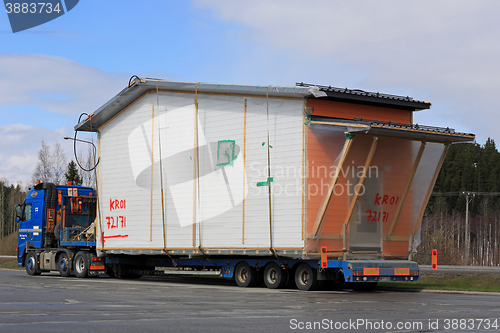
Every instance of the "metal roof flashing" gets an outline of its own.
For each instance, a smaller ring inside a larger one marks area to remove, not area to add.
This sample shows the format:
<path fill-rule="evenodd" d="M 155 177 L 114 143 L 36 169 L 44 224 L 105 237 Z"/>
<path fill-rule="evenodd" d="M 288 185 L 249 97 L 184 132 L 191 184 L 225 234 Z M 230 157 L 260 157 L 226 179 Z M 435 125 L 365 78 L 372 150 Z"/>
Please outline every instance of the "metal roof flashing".
<path fill-rule="evenodd" d="M 171 81 L 147 78 L 141 78 L 134 76 L 135 80 L 129 83 L 129 85 L 103 105 L 88 117 L 74 127 L 76 131 L 86 131 L 95 132 L 108 121 L 146 93 L 159 91 L 180 92 L 186 92 L 206 94 L 264 96 L 283 98 L 297 98 L 301 99 L 310 96 L 314 98 L 380 106 L 385 106 L 402 109 L 419 110 L 430 108 L 430 103 L 420 101 L 416 101 L 409 97 L 367 92 L 360 90 L 353 90 L 299 83 L 294 86 L 276 86 L 254 85 L 225 84 Z"/>
<path fill-rule="evenodd" d="M 316 87 L 280 86 L 246 85 L 234 84 L 224 84 L 188 82 L 169 81 L 154 79 L 138 78 L 94 112 L 91 117 L 88 117 L 73 128 L 77 131 L 90 131 L 95 132 L 101 126 L 125 108 L 143 95 L 149 92 L 163 91 L 176 92 L 175 91 L 208 94 L 237 95 L 264 96 L 302 99 L 306 96 L 322 97 L 327 95 Z"/>
<path fill-rule="evenodd" d="M 341 88 L 329 86 L 315 85 L 301 82 L 296 84 L 298 87 L 315 87 L 326 94 L 322 99 L 337 101 L 342 102 L 362 104 L 385 107 L 402 109 L 406 110 L 417 111 L 425 110 L 431 108 L 431 103 L 423 101 L 416 100 L 409 96 L 404 96 L 394 95 L 377 92 L 370 92 L 358 89 Z"/>

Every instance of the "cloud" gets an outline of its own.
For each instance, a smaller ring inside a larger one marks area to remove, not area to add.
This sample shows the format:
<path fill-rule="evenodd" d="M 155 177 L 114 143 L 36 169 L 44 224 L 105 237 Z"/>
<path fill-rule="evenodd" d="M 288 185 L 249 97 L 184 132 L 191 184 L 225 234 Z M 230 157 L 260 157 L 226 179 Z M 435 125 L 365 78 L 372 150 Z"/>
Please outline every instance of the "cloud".
<path fill-rule="evenodd" d="M 90 113 L 94 111 L 125 87 L 128 81 L 128 75 L 105 72 L 83 64 L 60 57 L 41 55 L 0 54 L 0 138 L 0 178 L 6 177 L 10 182 L 21 181 L 25 184 L 29 182 L 38 158 L 37 154 L 43 140 L 52 148 L 57 141 L 62 144 L 69 161 L 73 156 L 73 146 L 71 142 L 62 140 L 64 136 L 71 136 L 79 115 L 83 112 Z"/>
<path fill-rule="evenodd" d="M 102 71 L 86 65 L 60 57 L 41 55 L 9 54 L 0 54 L 0 106 L 21 105 L 34 106 L 60 114 L 72 114 L 77 115 L 83 112 L 92 112 L 123 88 L 126 84 L 128 76 Z"/>
<path fill-rule="evenodd" d="M 296 67 L 302 67 L 310 63 L 314 69 L 320 68 L 316 77 L 321 78 L 330 77 L 328 84 L 344 86 L 351 82 L 353 77 L 342 68 L 351 68 L 357 80 L 355 88 L 407 95 L 433 102 L 433 109 L 424 113 L 423 119 L 432 121 L 431 114 L 443 127 L 447 119 L 465 131 L 478 132 L 483 143 L 488 135 L 500 139 L 495 130 L 500 124 L 496 119 L 496 94 L 500 87 L 497 79 L 500 75 L 500 21 L 498 17 L 500 2 L 490 1 L 473 2 L 462 0 L 432 1 L 428 0 L 416 1 L 387 0 L 383 1 L 339 1 L 319 0 L 312 2 L 289 0 L 268 1 L 264 0 L 243 1 L 197 0 L 192 4 L 196 8 L 210 8 L 220 19 L 237 23 L 247 28 L 239 34 L 241 39 L 262 45 L 276 54 L 282 51 L 294 54 Z M 288 73 L 303 73 L 301 69 L 291 67 Z M 271 59 L 267 58 L 262 64 L 271 68 Z"/>
<path fill-rule="evenodd" d="M 12 182 L 20 181 L 26 185 L 32 186 L 34 184 L 29 184 L 34 168 L 38 161 L 38 152 L 41 146 L 42 139 L 53 148 L 54 142 L 60 142 L 67 153 L 72 151 L 72 145 L 62 140 L 62 132 L 68 132 L 67 128 L 60 128 L 54 131 L 49 130 L 45 128 L 19 124 L 12 125 L 0 125 L 0 136 L 2 139 L 0 142 L 0 178 L 6 178 Z"/>

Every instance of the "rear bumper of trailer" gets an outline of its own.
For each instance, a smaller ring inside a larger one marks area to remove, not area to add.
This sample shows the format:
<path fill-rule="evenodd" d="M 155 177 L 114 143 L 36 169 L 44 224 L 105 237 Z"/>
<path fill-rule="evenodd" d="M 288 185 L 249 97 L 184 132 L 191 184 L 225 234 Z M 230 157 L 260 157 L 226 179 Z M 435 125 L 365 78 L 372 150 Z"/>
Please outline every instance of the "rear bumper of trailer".
<path fill-rule="evenodd" d="M 388 261 L 390 260 L 363 260 L 341 261 L 337 261 L 328 261 L 328 268 L 337 268 L 342 270 L 345 282 L 405 282 L 418 281 L 419 277 L 419 268 L 416 262 L 400 260 Z"/>

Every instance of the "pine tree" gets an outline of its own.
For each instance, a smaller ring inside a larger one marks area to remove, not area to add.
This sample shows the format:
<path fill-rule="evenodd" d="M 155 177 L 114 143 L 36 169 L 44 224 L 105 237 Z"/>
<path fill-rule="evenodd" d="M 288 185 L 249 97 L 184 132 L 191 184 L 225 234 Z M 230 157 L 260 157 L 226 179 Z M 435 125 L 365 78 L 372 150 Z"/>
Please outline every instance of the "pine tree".
<path fill-rule="evenodd" d="M 82 180 L 80 176 L 75 162 L 74 161 L 70 161 L 68 165 L 68 169 L 65 175 L 66 179 L 67 182 L 71 182 L 74 185 L 80 185 L 82 184 Z"/>

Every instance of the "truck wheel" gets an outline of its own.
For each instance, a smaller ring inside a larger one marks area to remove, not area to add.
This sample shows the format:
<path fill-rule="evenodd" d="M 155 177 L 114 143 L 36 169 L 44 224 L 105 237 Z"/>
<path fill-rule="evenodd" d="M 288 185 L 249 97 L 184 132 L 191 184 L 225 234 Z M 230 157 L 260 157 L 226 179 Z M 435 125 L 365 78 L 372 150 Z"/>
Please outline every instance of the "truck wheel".
<path fill-rule="evenodd" d="M 26 259 L 25 264 L 26 271 L 28 275 L 40 275 L 41 273 L 37 261 L 37 257 L 35 253 L 36 252 L 30 251 L 27 255 Z"/>
<path fill-rule="evenodd" d="M 317 271 L 312 268 L 312 267 L 305 263 L 301 263 L 297 268 L 295 272 L 295 283 L 298 289 L 307 291 L 314 290 L 318 287 L 319 283 L 317 279 Z"/>
<path fill-rule="evenodd" d="M 276 289 L 283 288 L 287 281 L 287 276 L 288 272 L 284 269 L 281 268 L 277 263 L 271 262 L 265 266 L 264 275 L 264 281 L 267 288 L 272 289 Z"/>
<path fill-rule="evenodd" d="M 67 254 L 64 252 L 63 252 L 59 255 L 58 260 L 58 266 L 59 272 L 62 277 L 69 277 L 71 272 L 71 266 L 70 261 Z"/>
<path fill-rule="evenodd" d="M 89 266 L 88 259 L 86 252 L 81 251 L 76 254 L 76 255 L 74 259 L 74 272 L 76 277 L 79 278 L 83 278 L 87 277 L 88 273 Z"/>
<path fill-rule="evenodd" d="M 257 276 L 258 274 L 256 269 L 252 267 L 250 267 L 248 263 L 244 262 L 241 262 L 237 264 L 234 275 L 237 285 L 241 287 L 252 287 L 256 285 L 257 280 Z"/>

